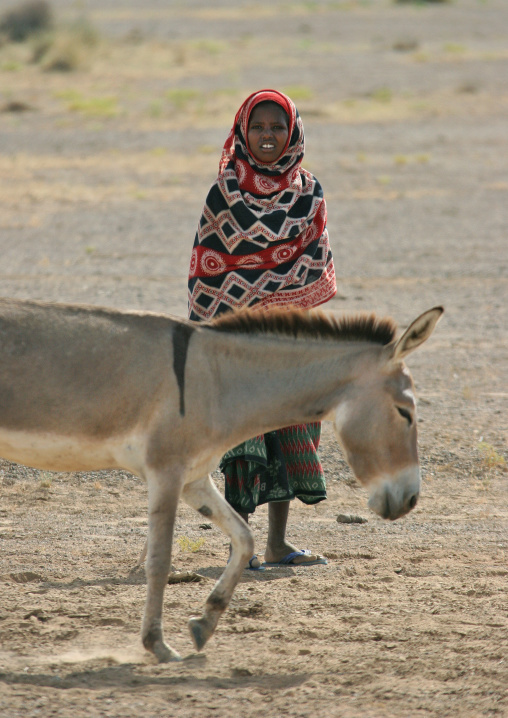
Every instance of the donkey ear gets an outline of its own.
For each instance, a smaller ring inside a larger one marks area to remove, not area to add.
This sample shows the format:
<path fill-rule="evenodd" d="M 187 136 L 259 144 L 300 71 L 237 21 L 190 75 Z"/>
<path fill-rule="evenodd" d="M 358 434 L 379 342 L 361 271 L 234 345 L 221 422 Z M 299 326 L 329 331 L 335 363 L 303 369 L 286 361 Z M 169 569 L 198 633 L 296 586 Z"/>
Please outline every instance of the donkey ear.
<path fill-rule="evenodd" d="M 444 311 L 443 307 L 437 306 L 423 313 L 415 320 L 411 324 L 396 342 L 393 347 L 392 359 L 396 361 L 402 359 L 408 354 L 413 351 L 428 339 L 442 315 Z"/>

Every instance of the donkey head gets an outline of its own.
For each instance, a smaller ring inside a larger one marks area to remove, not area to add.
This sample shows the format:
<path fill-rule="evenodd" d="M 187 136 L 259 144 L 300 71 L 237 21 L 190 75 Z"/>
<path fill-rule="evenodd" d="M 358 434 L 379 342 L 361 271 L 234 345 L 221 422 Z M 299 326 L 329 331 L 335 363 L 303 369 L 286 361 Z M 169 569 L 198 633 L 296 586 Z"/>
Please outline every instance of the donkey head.
<path fill-rule="evenodd" d="M 349 464 L 358 480 L 370 490 L 369 507 L 382 518 L 394 520 L 406 514 L 416 506 L 420 489 L 420 473 L 418 460 L 415 393 L 412 378 L 403 361 L 404 357 L 425 342 L 433 331 L 444 310 L 439 306 L 424 313 L 413 322 L 400 338 L 382 348 L 378 362 L 372 363 L 348 386 L 336 412 L 334 421 L 335 429 Z"/>

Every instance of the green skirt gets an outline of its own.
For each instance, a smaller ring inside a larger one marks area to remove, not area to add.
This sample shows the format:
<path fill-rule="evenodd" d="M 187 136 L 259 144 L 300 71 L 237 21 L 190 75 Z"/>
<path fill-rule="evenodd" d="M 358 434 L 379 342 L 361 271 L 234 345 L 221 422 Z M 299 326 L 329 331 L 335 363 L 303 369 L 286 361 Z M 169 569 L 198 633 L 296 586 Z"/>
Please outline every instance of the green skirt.
<path fill-rule="evenodd" d="M 226 453 L 222 459 L 220 467 L 225 476 L 225 498 L 236 511 L 243 513 L 253 513 L 257 506 L 269 502 L 292 500 L 296 497 L 306 504 L 314 504 L 326 499 L 326 483 L 318 453 L 321 431 L 321 423 L 306 424 L 288 427 L 259 436 L 245 442 Z"/>

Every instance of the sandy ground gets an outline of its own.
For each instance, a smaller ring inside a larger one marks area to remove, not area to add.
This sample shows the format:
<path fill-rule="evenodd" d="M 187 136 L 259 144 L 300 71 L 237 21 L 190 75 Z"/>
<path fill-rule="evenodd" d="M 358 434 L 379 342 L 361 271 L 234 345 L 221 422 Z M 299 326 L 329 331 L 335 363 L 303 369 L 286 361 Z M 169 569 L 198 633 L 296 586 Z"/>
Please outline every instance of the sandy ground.
<path fill-rule="evenodd" d="M 327 195 L 331 241 L 339 277 L 339 293 L 329 306 L 333 312 L 366 309 L 392 315 L 403 328 L 424 309 L 443 303 L 447 312 L 431 340 L 408 360 L 419 392 L 419 431 L 424 490 L 414 513 L 390 525 L 367 512 L 365 491 L 356 484 L 327 425 L 322 452 L 330 498 L 316 507 L 292 506 L 289 539 L 328 556 L 328 566 L 245 572 L 229 608 L 202 655 L 194 654 L 185 621 L 199 612 L 227 559 L 227 539 L 185 506 L 179 512 L 174 562 L 178 569 L 195 569 L 202 581 L 168 586 L 164 614 L 167 637 L 186 660 L 159 667 L 142 648 L 138 634 L 146 589 L 144 576 L 130 573 L 147 533 L 145 484 L 127 473 L 50 474 L 0 461 L 0 714 L 7 718 L 108 716 L 112 717 L 310 717 L 508 716 L 507 563 L 508 209 L 508 6 L 504 0 L 459 0 L 450 4 L 394 4 L 388 1 L 297 3 L 88 1 L 85 17 L 99 33 L 99 43 L 81 48 L 80 65 L 74 72 L 44 72 L 27 44 L 0 46 L 0 294 L 154 310 L 185 316 L 188 258 L 197 220 L 235 110 L 250 91 L 269 85 L 292 93 L 304 120 L 308 146 L 305 165 L 319 177 Z M 259 509 L 252 520 L 258 551 L 263 552 L 267 526 L 266 508 Z M 79 10 L 62 0 L 53 4 L 60 22 L 71 21 Z M 338 524 L 339 512 L 364 516 L 367 524 Z"/>

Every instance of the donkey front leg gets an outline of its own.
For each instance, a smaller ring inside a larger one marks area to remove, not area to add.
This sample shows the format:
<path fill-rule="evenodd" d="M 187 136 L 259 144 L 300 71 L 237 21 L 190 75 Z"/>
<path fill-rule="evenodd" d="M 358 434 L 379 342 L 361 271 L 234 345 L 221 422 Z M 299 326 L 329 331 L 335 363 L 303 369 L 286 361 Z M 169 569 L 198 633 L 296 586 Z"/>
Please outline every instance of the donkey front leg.
<path fill-rule="evenodd" d="M 175 518 L 184 478 L 180 472 L 163 471 L 165 472 L 152 472 L 147 475 L 149 505 L 147 555 L 145 567 L 147 582 L 147 594 L 142 625 L 142 641 L 145 648 L 153 653 L 160 662 L 167 662 L 181 659 L 178 653 L 165 643 L 163 635 L 162 618 L 164 592 L 171 566 L 171 555 Z"/>
<path fill-rule="evenodd" d="M 182 497 L 187 503 L 213 522 L 230 538 L 232 547 L 230 559 L 222 575 L 208 597 L 203 615 L 200 619 L 194 617 L 189 620 L 189 626 L 193 640 L 198 650 L 202 648 L 213 633 L 220 617 L 227 607 L 244 568 L 254 551 L 254 540 L 250 529 L 247 524 L 229 505 L 222 496 L 212 481 L 210 476 L 202 478 L 184 486 Z"/>

